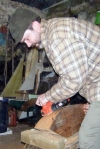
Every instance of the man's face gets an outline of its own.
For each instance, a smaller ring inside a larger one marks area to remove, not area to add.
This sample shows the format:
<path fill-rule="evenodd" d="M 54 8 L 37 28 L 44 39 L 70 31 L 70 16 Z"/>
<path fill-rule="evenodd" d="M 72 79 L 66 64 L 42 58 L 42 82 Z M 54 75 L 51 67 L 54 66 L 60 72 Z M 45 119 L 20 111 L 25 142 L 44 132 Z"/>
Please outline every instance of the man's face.
<path fill-rule="evenodd" d="M 33 29 L 31 25 L 30 25 L 26 31 L 25 31 L 22 39 L 21 42 L 25 42 L 26 43 L 28 47 L 38 46 L 40 42 L 40 33 Z"/>

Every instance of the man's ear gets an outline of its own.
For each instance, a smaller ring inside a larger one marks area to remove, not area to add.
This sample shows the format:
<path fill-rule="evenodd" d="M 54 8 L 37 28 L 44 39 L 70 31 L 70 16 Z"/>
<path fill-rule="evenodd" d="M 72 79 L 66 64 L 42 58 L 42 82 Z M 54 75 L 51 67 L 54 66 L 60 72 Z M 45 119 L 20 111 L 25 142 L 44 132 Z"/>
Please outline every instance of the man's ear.
<path fill-rule="evenodd" d="M 37 31 L 38 32 L 40 32 L 40 23 L 36 21 L 35 21 L 31 23 L 33 24 L 32 25 L 33 29 Z"/>

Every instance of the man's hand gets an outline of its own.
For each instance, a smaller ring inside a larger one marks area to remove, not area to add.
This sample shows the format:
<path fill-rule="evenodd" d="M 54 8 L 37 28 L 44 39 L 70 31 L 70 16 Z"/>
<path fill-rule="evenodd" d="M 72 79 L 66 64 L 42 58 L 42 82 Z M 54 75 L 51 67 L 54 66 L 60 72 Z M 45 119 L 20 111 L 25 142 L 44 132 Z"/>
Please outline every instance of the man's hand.
<path fill-rule="evenodd" d="M 83 105 L 83 109 L 85 114 L 87 114 L 87 113 L 89 109 L 90 105 L 91 104 L 87 103 Z"/>
<path fill-rule="evenodd" d="M 42 94 L 38 96 L 36 103 L 38 106 L 42 106 L 46 104 L 48 101 L 45 96 L 45 94 Z"/>

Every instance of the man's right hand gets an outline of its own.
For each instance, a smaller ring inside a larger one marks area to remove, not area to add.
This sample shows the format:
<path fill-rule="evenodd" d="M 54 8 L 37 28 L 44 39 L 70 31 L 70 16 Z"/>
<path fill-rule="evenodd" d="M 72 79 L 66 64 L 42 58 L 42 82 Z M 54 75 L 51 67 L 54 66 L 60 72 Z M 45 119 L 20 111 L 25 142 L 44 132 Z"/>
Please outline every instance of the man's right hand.
<path fill-rule="evenodd" d="M 38 96 L 36 103 L 38 106 L 44 106 L 48 101 L 45 96 L 45 94 L 42 94 Z"/>

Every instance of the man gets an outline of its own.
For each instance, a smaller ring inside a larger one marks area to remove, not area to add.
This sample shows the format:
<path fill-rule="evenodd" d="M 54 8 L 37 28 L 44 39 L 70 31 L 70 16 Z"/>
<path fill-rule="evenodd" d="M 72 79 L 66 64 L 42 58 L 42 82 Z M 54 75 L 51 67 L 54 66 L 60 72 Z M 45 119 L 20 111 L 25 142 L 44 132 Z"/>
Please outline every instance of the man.
<path fill-rule="evenodd" d="M 44 47 L 47 55 L 54 69 L 59 75 L 59 79 L 58 83 L 53 86 L 50 90 L 43 94 L 38 97 L 36 104 L 40 106 L 45 105 L 49 100 L 55 103 L 59 101 L 70 98 L 78 92 L 88 100 L 91 104 L 90 108 L 83 121 L 79 133 L 79 143 L 80 149 L 100 149 L 100 140 L 99 142 L 100 136 L 100 28 L 93 24 L 85 21 L 72 18 L 54 18 L 47 21 L 43 19 L 41 21 L 34 20 L 25 27 L 27 28 L 23 31 L 23 27 L 21 27 L 21 32 L 24 31 L 24 35 L 20 34 L 21 39 L 17 38 L 22 42 L 25 42 L 29 48 L 32 46 Z M 13 22 L 13 26 L 17 28 L 17 31 L 19 31 L 19 24 L 16 24 L 17 20 Z M 25 22 L 23 20 L 20 24 L 25 26 Z M 21 17 L 25 19 L 24 12 Z M 9 26 L 11 31 L 11 25 L 11 21 Z M 13 29 L 12 36 L 14 32 Z"/>

